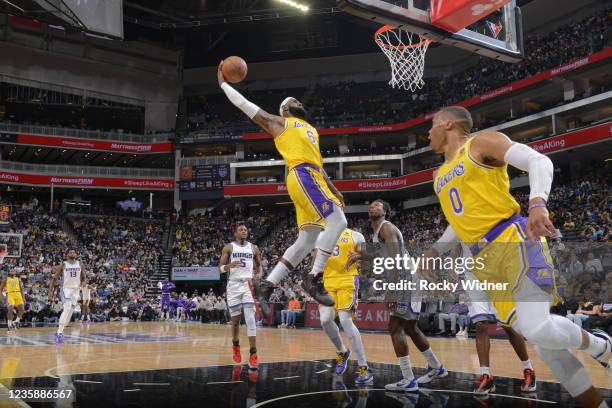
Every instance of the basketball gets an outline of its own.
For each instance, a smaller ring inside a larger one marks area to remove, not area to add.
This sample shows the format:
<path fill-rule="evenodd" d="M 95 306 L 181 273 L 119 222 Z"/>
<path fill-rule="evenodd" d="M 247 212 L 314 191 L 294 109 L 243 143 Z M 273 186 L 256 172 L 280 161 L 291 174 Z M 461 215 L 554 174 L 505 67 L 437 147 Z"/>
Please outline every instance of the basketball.
<path fill-rule="evenodd" d="M 240 57 L 236 56 L 231 56 L 223 61 L 222 69 L 223 75 L 228 82 L 233 83 L 238 83 L 242 81 L 246 77 L 248 70 L 245 60 Z"/>

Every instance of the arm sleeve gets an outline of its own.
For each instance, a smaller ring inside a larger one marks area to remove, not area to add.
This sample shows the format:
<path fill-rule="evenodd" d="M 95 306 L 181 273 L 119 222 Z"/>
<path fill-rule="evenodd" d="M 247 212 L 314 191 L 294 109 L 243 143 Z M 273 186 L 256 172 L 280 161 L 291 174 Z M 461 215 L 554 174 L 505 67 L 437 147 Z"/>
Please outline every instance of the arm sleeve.
<path fill-rule="evenodd" d="M 459 238 L 456 233 L 450 224 L 446 229 L 443 234 L 433 246 L 433 247 L 438 253 L 439 256 L 449 251 L 453 246 L 455 244 L 459 242 Z"/>
<path fill-rule="evenodd" d="M 507 151 L 504 156 L 504 160 L 509 164 L 519 169 L 529 173 L 530 195 L 529 200 L 539 197 L 547 201 L 549 196 L 553 179 L 554 167 L 551 160 L 546 156 L 523 144 L 514 143 Z"/>
<path fill-rule="evenodd" d="M 242 111 L 251 119 L 256 115 L 260 108 L 256 105 L 246 99 L 243 95 L 228 84 L 229 83 L 224 82 L 221 87 L 232 104 Z"/>
<path fill-rule="evenodd" d="M 354 231 L 352 232 L 353 238 L 353 240 L 356 246 L 360 246 L 362 244 L 366 242 L 365 239 L 365 238 L 360 232 Z"/>

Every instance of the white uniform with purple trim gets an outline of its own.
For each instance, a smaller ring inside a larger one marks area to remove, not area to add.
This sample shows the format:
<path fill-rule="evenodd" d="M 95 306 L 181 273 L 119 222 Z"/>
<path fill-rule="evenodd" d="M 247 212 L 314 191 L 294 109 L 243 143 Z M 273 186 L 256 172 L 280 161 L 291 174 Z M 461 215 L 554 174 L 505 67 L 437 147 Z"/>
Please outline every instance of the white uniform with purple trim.
<path fill-rule="evenodd" d="M 254 253 L 252 243 L 246 242 L 244 246 L 240 246 L 235 242 L 231 242 L 232 250 L 230 256 L 229 263 L 237 261 L 241 263 L 240 267 L 230 269 L 226 293 L 227 303 L 230 310 L 232 316 L 240 315 L 242 305 L 254 305 L 255 303 L 249 283 L 253 277 L 254 263 Z"/>
<path fill-rule="evenodd" d="M 73 263 L 64 260 L 63 268 L 62 285 L 62 295 L 65 302 L 69 301 L 74 307 L 78 304 L 81 281 L 82 266 L 78 260 Z"/>
<path fill-rule="evenodd" d="M 465 292 L 468 298 L 467 301 L 469 313 L 470 321 L 474 323 L 486 321 L 493 323 L 497 321 L 497 313 L 496 309 L 491 301 L 485 291 L 474 289 L 469 290 L 466 288 Z M 471 270 L 467 270 L 462 273 L 457 273 L 465 282 L 470 281 L 479 282 L 478 278 L 473 273 Z M 471 258 L 472 255 L 467 245 L 462 242 L 462 258 Z"/>

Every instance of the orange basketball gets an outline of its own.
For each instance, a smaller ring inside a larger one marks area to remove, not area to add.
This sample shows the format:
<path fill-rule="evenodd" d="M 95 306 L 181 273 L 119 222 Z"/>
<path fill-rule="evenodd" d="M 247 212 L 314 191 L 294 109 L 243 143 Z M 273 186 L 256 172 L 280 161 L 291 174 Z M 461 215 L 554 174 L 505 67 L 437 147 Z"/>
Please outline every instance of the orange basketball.
<path fill-rule="evenodd" d="M 223 61 L 222 70 L 223 75 L 226 80 L 231 83 L 237 83 L 242 81 L 246 77 L 248 70 L 247 64 L 241 57 L 235 56 L 230 56 Z"/>

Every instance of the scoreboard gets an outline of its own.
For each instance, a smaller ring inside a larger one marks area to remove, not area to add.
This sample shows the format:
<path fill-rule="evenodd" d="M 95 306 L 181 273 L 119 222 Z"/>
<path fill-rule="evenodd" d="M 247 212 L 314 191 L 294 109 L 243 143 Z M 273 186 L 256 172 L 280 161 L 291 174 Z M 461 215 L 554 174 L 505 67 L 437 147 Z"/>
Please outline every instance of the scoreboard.
<path fill-rule="evenodd" d="M 10 223 L 11 213 L 11 205 L 5 204 L 0 204 L 0 226 L 6 226 Z"/>
<path fill-rule="evenodd" d="M 216 164 L 212 165 L 204 165 L 182 166 L 180 170 L 180 179 L 179 186 L 181 192 L 222 191 L 224 184 L 230 181 L 230 168 L 229 164 Z"/>

